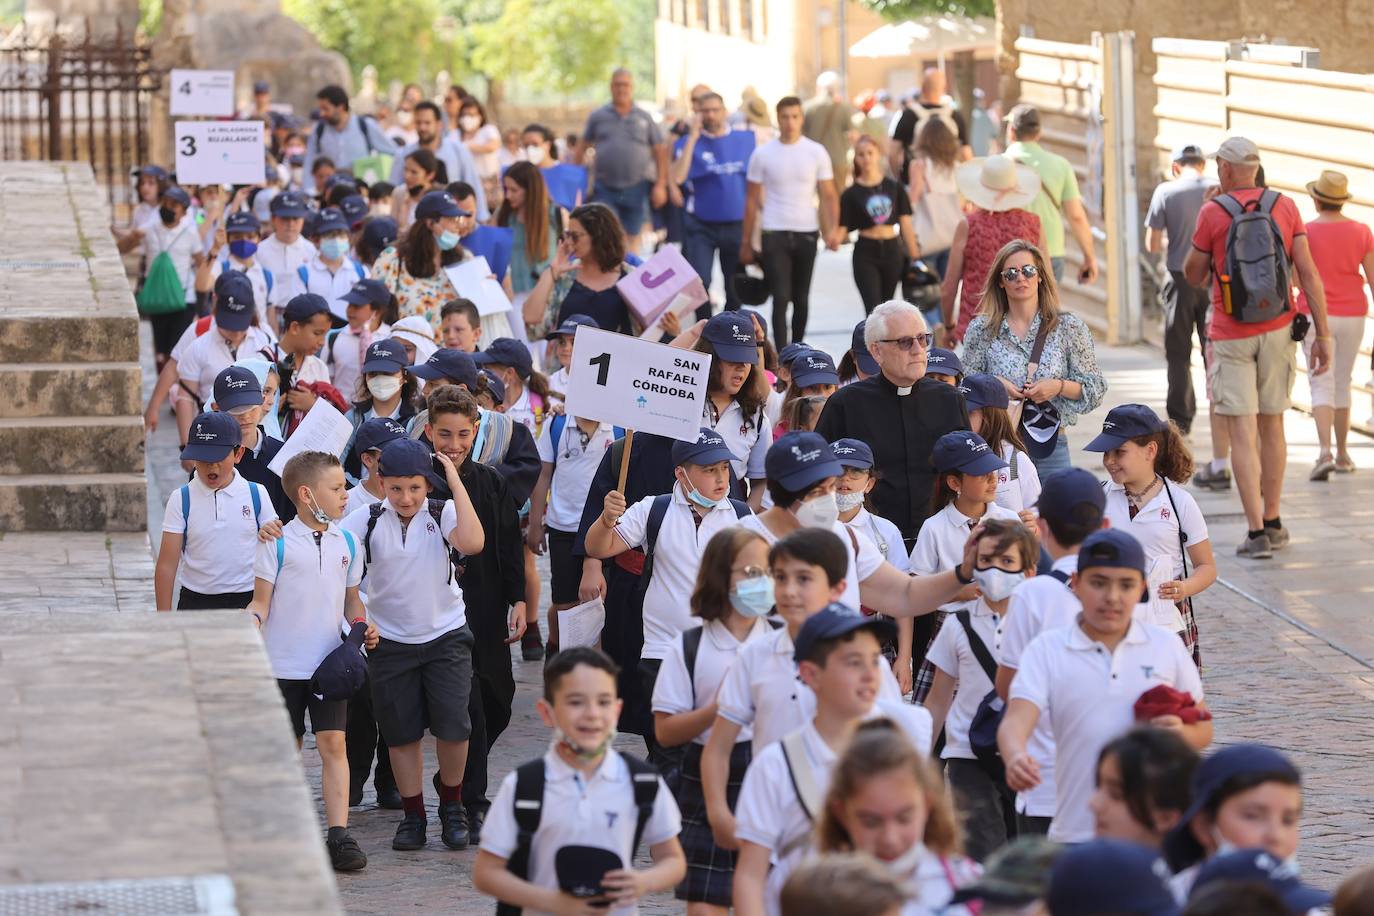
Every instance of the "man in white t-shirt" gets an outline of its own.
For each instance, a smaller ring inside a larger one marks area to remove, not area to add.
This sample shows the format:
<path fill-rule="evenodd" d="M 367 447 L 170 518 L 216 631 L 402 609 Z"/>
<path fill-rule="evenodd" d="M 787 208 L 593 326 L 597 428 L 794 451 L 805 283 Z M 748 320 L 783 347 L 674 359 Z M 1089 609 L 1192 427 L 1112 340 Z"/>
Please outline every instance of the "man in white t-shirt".
<path fill-rule="evenodd" d="M 739 256 L 741 264 L 752 264 L 757 259 L 752 240 L 756 225 L 762 224 L 761 261 L 770 284 L 773 303 L 773 335 L 779 350 L 789 342 L 804 340 L 809 301 L 809 294 L 819 234 L 822 230 L 830 250 L 839 248 L 832 235 L 838 217 L 838 199 L 831 160 L 824 146 L 801 135 L 804 118 L 802 102 L 791 95 L 777 102 L 779 138 L 753 151 L 747 167 L 748 186 L 743 230 Z M 820 197 L 820 215 L 818 220 L 814 194 Z M 789 337 L 788 304 L 792 307 Z"/>
<path fill-rule="evenodd" d="M 1142 694 L 1162 685 L 1188 694 L 1204 710 L 1202 683 L 1195 665 L 1176 633 L 1132 619 L 1146 580 L 1144 552 L 1134 537 L 1116 529 L 1104 529 L 1085 539 L 1078 553 L 1078 569 L 1071 582 L 1083 608 L 1075 624 L 1043 632 L 1027 647 L 1010 689 L 1010 700 L 998 732 L 999 749 L 1006 764 L 1008 786 L 1017 792 L 1034 788 L 1040 781 L 1040 765 L 1028 748 L 1029 738 L 1043 715 L 1049 722 L 1055 743 L 1056 809 L 1048 836 L 1057 842 L 1078 843 L 1092 839 L 1095 823 L 1088 804 L 1094 789 L 1097 758 L 1103 746 L 1135 724 L 1135 707 Z M 1213 726 L 1210 716 L 1188 725 L 1177 715 L 1161 715 L 1148 720 L 1150 725 L 1174 730 L 1198 751 L 1211 743 Z"/>

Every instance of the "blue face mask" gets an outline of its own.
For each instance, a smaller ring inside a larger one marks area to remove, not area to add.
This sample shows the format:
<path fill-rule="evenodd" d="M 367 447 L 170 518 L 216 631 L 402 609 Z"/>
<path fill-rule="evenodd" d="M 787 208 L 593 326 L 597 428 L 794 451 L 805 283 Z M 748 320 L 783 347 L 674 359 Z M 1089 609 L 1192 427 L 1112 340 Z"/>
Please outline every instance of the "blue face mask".
<path fill-rule="evenodd" d="M 237 259 L 241 261 L 245 261 L 253 256 L 258 248 L 258 244 L 252 240 L 240 239 L 229 242 L 228 246 L 231 254 Z"/>
<path fill-rule="evenodd" d="M 689 501 L 702 508 L 708 510 L 715 508 L 721 500 L 707 498 L 694 488 L 687 492 L 687 497 Z"/>
<path fill-rule="evenodd" d="M 437 238 L 439 248 L 444 251 L 448 251 L 454 249 L 460 242 L 460 235 L 449 230 L 445 230 Z"/>
<path fill-rule="evenodd" d="M 732 608 L 742 616 L 753 618 L 766 616 L 775 605 L 774 586 L 773 580 L 767 576 L 756 576 L 742 581 L 730 592 L 729 598 Z"/>
<path fill-rule="evenodd" d="M 348 253 L 349 247 L 349 241 L 345 238 L 327 238 L 320 241 L 320 252 L 326 258 L 333 260 L 341 259 Z"/>

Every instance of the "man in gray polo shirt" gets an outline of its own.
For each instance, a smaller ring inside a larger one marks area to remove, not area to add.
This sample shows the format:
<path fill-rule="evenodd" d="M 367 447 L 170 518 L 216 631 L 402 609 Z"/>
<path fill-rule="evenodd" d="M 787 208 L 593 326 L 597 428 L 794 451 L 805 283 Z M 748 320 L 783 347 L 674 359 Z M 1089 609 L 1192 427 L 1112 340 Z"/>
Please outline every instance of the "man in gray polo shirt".
<path fill-rule="evenodd" d="M 589 117 L 574 157 L 580 164 L 588 148 L 595 148 L 594 185 L 591 201 L 607 204 L 616 212 L 629 239 L 636 237 L 649 217 L 649 206 L 660 207 L 667 201 L 668 151 L 661 130 L 648 113 L 634 104 L 633 78 L 627 69 L 617 68 L 610 79 L 612 102 L 594 111 Z"/>
<path fill-rule="evenodd" d="M 329 157 L 340 170 L 350 170 L 355 160 L 374 154 L 394 155 L 397 147 L 384 134 L 376 120 L 368 116 L 351 113 L 350 101 L 345 90 L 338 85 L 329 85 L 320 89 L 316 96 L 320 117 L 319 123 L 307 134 L 303 175 L 304 191 L 312 196 L 316 192 L 312 170 L 315 159 L 320 156 Z"/>

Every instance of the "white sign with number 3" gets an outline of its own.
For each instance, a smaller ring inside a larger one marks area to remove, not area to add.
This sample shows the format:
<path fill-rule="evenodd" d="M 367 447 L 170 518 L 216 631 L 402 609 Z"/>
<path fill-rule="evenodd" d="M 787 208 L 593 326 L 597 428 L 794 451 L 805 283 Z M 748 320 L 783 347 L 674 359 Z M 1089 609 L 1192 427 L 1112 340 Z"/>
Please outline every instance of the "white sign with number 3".
<path fill-rule="evenodd" d="M 170 112 L 172 116 L 198 115 L 213 116 L 231 116 L 235 113 L 234 84 L 234 71 L 173 69 L 171 73 Z"/>
<path fill-rule="evenodd" d="M 701 427 L 711 355 L 650 342 L 623 334 L 582 326 L 576 332 L 566 403 L 566 414 L 685 441 L 695 441 Z"/>
<path fill-rule="evenodd" d="M 265 124 L 261 121 L 214 121 L 182 122 L 175 122 L 175 144 L 177 181 L 184 185 L 218 183 L 227 184 L 258 185 L 265 183 Z"/>

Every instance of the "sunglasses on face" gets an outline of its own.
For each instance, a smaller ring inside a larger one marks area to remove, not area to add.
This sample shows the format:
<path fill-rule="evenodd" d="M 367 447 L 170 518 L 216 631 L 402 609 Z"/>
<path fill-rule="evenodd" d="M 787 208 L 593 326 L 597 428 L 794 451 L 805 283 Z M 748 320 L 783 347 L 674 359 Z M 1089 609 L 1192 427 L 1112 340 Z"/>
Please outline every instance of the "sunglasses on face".
<path fill-rule="evenodd" d="M 884 344 L 892 344 L 905 352 L 910 352 L 919 345 L 920 349 L 928 349 L 932 343 L 933 337 L 929 332 L 916 335 L 890 339 L 881 339 L 877 342 Z"/>
<path fill-rule="evenodd" d="M 1027 264 L 1019 268 L 1014 267 L 1003 270 L 999 275 L 1002 280 L 1007 283 L 1012 283 L 1021 278 L 1028 280 L 1036 278 L 1039 274 L 1039 269 L 1034 265 Z"/>

